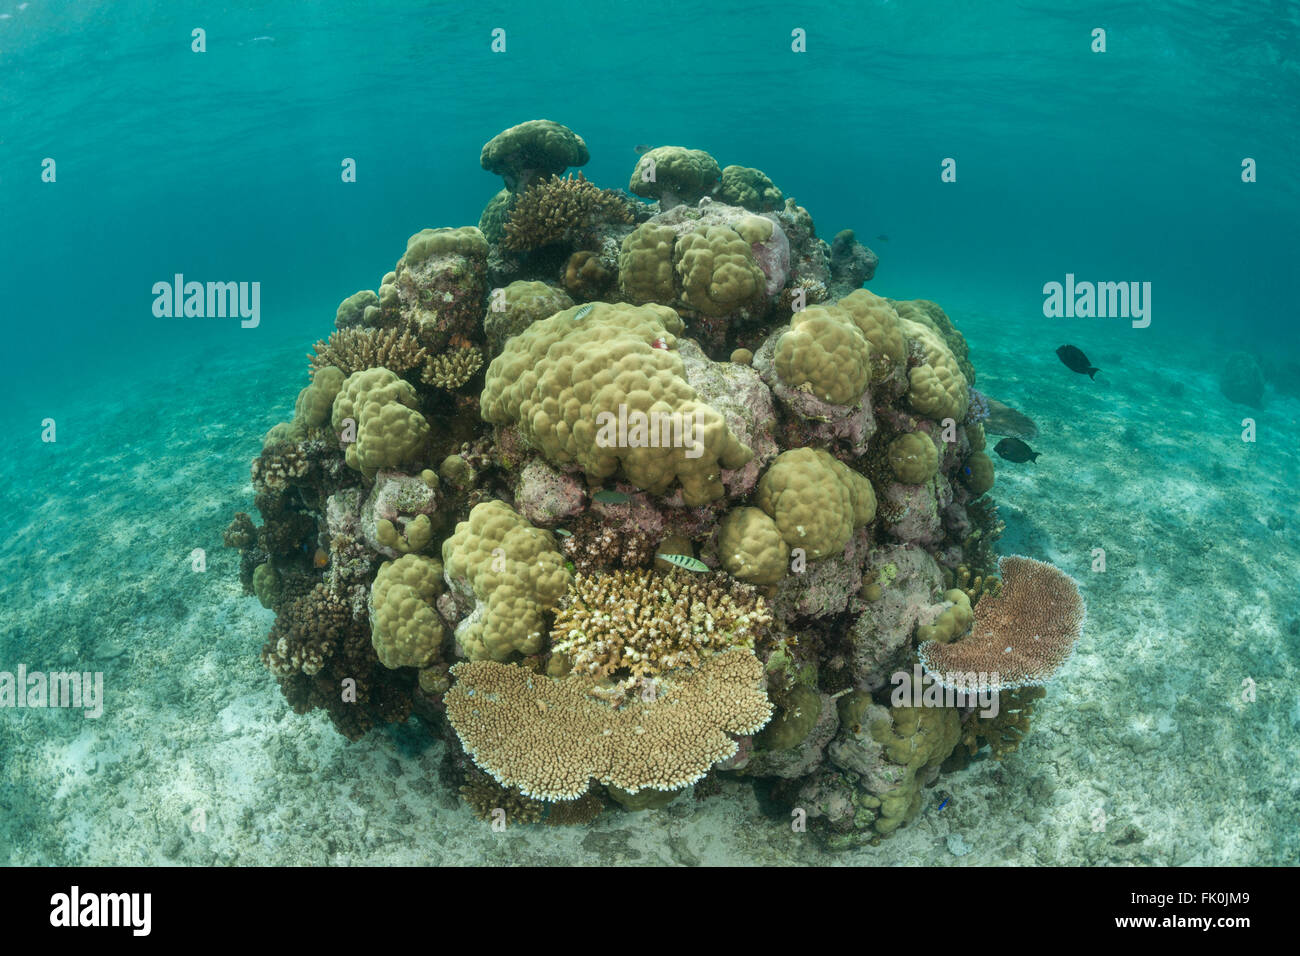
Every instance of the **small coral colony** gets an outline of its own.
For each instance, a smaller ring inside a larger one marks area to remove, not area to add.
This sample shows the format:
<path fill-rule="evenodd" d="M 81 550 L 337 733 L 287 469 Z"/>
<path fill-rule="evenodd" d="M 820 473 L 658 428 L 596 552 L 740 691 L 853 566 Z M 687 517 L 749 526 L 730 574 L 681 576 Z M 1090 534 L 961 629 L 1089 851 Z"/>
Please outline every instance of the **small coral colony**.
<path fill-rule="evenodd" d="M 984 751 L 997 758 L 1017 746 L 1044 688 L 1079 638 L 1085 609 L 1074 581 L 1048 563 L 996 554 L 999 524 L 982 419 L 989 413 L 963 335 L 934 301 L 892 301 L 865 289 L 878 259 L 846 229 L 828 243 L 816 237 L 812 216 L 756 168 L 720 165 L 705 151 L 666 145 L 640 152 L 626 191 L 600 188 L 572 170 L 590 159 L 583 138 L 558 123 L 536 119 L 500 132 L 482 148 L 481 166 L 505 180 L 475 226 L 421 230 L 377 287 L 344 299 L 328 339 L 317 343 L 291 420 L 272 427 L 251 472 L 261 526 L 241 511 L 224 536 L 239 551 L 242 585 L 277 615 L 261 657 L 296 712 L 321 709 L 348 739 L 414 715 L 448 742 L 445 772 L 477 813 L 518 823 L 581 824 L 614 805 L 636 811 L 720 793 L 722 779 L 761 778 L 831 848 L 873 843 L 918 816 L 927 785 Z"/>

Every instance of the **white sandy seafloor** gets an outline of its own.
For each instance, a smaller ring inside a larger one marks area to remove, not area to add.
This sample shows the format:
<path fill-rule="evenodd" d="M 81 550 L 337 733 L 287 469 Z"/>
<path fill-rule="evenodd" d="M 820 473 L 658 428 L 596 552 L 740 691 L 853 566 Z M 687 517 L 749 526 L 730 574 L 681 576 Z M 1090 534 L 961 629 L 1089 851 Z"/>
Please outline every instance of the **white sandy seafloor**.
<path fill-rule="evenodd" d="M 748 782 L 728 781 L 722 794 L 699 800 L 685 794 L 665 810 L 636 814 L 608 810 L 589 827 L 489 830 L 438 779 L 443 747 L 415 722 L 348 744 L 321 714 L 294 716 L 257 656 L 273 616 L 239 591 L 236 553 L 221 548 L 221 533 L 235 510 L 253 510 L 247 466 L 265 429 L 289 413 L 305 364 L 297 347 L 132 381 L 130 394 L 86 407 L 84 420 L 60 422 L 60 448 L 22 453 L 23 472 L 9 475 L 13 529 L 1 539 L 0 668 L 104 670 L 107 709 L 99 721 L 66 711 L 0 711 L 0 860 L 15 864 L 1107 864 L 1287 864 L 1299 857 L 1300 623 L 1297 404 L 1275 396 L 1262 412 L 1231 405 L 1217 391 L 1218 355 L 1174 360 L 1135 336 L 1088 352 L 1105 371 L 1096 384 L 1068 372 L 1053 354 L 1060 332 L 1029 323 L 1020 329 L 951 309 L 971 340 L 981 388 L 1036 418 L 1038 464 L 999 463 L 995 492 L 1007 524 L 1003 550 L 1051 560 L 1081 580 L 1090 612 L 1081 646 L 1037 710 L 1034 730 L 1016 754 L 941 778 L 921 819 L 875 847 L 833 854 L 762 807 Z M 1240 419 L 1250 413 L 1260 424 L 1257 444 L 1240 441 Z M 194 547 L 206 549 L 207 571 L 189 569 Z M 1106 549 L 1106 573 L 1089 570 L 1096 547 Z M 1241 699 L 1247 678 L 1257 685 L 1255 702 Z"/>

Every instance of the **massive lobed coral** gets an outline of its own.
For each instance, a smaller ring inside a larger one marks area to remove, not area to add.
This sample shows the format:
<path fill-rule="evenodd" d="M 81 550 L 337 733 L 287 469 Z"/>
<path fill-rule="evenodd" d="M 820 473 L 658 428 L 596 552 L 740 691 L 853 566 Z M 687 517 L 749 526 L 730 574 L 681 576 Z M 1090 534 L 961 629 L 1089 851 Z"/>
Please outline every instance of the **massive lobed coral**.
<path fill-rule="evenodd" d="M 683 363 L 674 350 L 683 323 L 674 311 L 664 307 L 597 303 L 565 311 L 536 323 L 510 340 L 488 370 L 481 402 L 483 418 L 489 422 L 518 425 L 523 437 L 555 465 L 576 464 L 594 485 L 620 473 L 636 486 L 660 495 L 679 481 L 687 504 L 703 504 L 724 494 L 721 469 L 738 469 L 750 459 L 752 451 L 738 441 L 716 409 L 702 402 L 685 379 Z M 665 442 L 661 426 L 665 421 L 673 432 Z M 637 421 L 651 422 L 636 433 Z M 625 424 L 611 432 L 607 426 Z"/>

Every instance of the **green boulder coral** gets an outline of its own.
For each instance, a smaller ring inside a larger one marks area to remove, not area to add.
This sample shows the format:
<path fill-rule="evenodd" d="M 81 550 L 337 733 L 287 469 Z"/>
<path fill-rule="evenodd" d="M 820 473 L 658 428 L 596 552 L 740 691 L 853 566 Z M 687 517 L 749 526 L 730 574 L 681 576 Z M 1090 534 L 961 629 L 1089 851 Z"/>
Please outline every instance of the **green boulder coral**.
<path fill-rule="evenodd" d="M 720 179 L 721 171 L 716 161 L 707 152 L 676 146 L 662 146 L 650 150 L 641 155 L 631 175 L 628 188 L 635 195 L 658 200 L 663 211 L 684 203 L 692 205 L 711 192 Z"/>
<path fill-rule="evenodd" d="M 370 610 L 372 630 L 372 643 L 381 663 L 392 670 L 401 667 L 426 668 L 438 659 L 445 634 L 444 626 L 433 605 L 443 589 L 442 564 L 435 559 L 415 554 L 406 554 L 394 561 L 383 562 L 376 576 L 370 592 Z"/>
<path fill-rule="evenodd" d="M 782 207 L 784 198 L 782 193 L 765 173 L 758 169 L 735 165 L 731 165 L 721 170 L 721 183 L 718 195 L 721 201 L 757 212 L 773 211 Z"/>
<path fill-rule="evenodd" d="M 345 457 L 348 466 L 372 478 L 379 469 L 391 469 L 422 462 L 427 453 L 430 430 L 428 423 L 418 409 L 419 401 L 414 387 L 388 369 L 376 368 L 354 373 L 346 379 L 334 402 L 331 424 L 336 433 L 347 434 L 346 421 L 354 422 L 356 440 L 347 445 Z"/>
<path fill-rule="evenodd" d="M 457 627 L 456 636 L 469 659 L 505 661 L 515 654 L 528 655 L 540 652 L 547 629 L 543 613 L 555 607 L 568 587 L 570 576 L 552 533 L 535 527 L 502 501 L 496 500 L 477 504 L 441 547 L 448 580 L 463 596 L 475 599 L 476 609 Z"/>

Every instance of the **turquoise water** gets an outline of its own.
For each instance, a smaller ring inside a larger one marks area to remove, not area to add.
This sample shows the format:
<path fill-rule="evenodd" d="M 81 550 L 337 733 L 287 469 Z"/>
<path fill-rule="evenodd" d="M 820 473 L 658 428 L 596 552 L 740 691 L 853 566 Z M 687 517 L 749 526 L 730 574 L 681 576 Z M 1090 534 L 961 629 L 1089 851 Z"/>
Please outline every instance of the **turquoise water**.
<path fill-rule="evenodd" d="M 825 862 L 812 845 L 749 834 L 764 808 L 747 784 L 668 815 L 677 836 L 664 843 L 644 814 L 605 815 L 590 832 L 541 833 L 506 848 L 486 837 L 438 772 L 443 744 L 411 729 L 379 731 L 350 746 L 319 716 L 294 716 L 257 658 L 274 616 L 239 590 L 237 555 L 219 542 L 231 512 L 252 509 L 248 468 L 268 427 L 289 417 L 311 343 L 329 334 L 340 299 L 376 285 L 421 227 L 472 225 L 502 182 L 477 165 L 481 145 L 506 126 L 545 116 L 578 131 L 591 151 L 583 174 L 601 187 L 626 187 L 639 144 L 679 143 L 764 172 L 811 214 L 823 239 L 849 227 L 880 256 L 873 292 L 939 301 L 969 341 L 981 388 L 1038 421 L 1038 470 L 997 462 L 1005 551 L 1036 555 L 1083 579 L 1099 541 L 1117 556 L 1104 583 L 1088 582 L 1089 636 L 1049 696 L 1041 723 L 998 778 L 982 763 L 942 786 L 964 796 L 854 862 L 1294 863 L 1300 629 L 1295 610 L 1300 339 L 1294 332 L 1294 260 L 1299 241 L 1300 10 L 1292 3 L 1004 4 L 881 2 L 844 4 L 515 4 L 313 3 L 234 11 L 181 2 L 4 3 L 0 2 L 0 256 L 10 440 L 3 467 L 1 666 L 102 668 L 114 697 L 100 722 L 55 712 L 0 710 L 0 858 L 30 864 L 37 847 L 67 846 L 66 862 L 103 863 L 144 806 L 158 811 L 128 851 L 132 862 L 565 862 Z M 261 282 L 261 321 L 154 317 L 152 286 L 179 273 L 198 280 Z M 1151 282 L 1151 321 L 1043 317 L 1043 285 L 1081 280 Z M 1260 405 L 1231 402 L 1218 383 L 1229 352 L 1250 354 L 1267 382 Z M 1105 370 L 1097 383 L 1067 373 L 1052 351 L 1069 341 Z M 1114 767 L 1149 780 L 1153 801 L 1107 789 Z M 327 847 L 302 829 L 315 812 L 332 815 L 344 835 Z M 1108 833 L 1089 828 L 1096 805 L 1120 823 Z M 1257 420 L 1257 442 L 1240 441 L 1243 417 Z M 208 807 L 206 831 L 188 828 L 195 807 Z M 342 158 L 356 159 L 356 183 L 340 181 Z M 191 549 L 206 549 L 207 571 L 191 571 Z M 506 29 L 506 52 L 491 52 L 492 29 Z M 206 30 L 206 53 L 191 52 L 193 29 Z M 806 53 L 791 52 L 793 29 L 806 30 Z M 1091 52 L 1093 29 L 1106 30 L 1106 53 Z M 57 443 L 40 440 L 45 418 L 57 422 Z M 941 162 L 956 159 L 956 182 L 941 181 Z M 1242 182 L 1243 159 L 1256 161 L 1257 182 Z M 1241 700 L 1245 678 L 1259 685 L 1257 701 Z"/>

